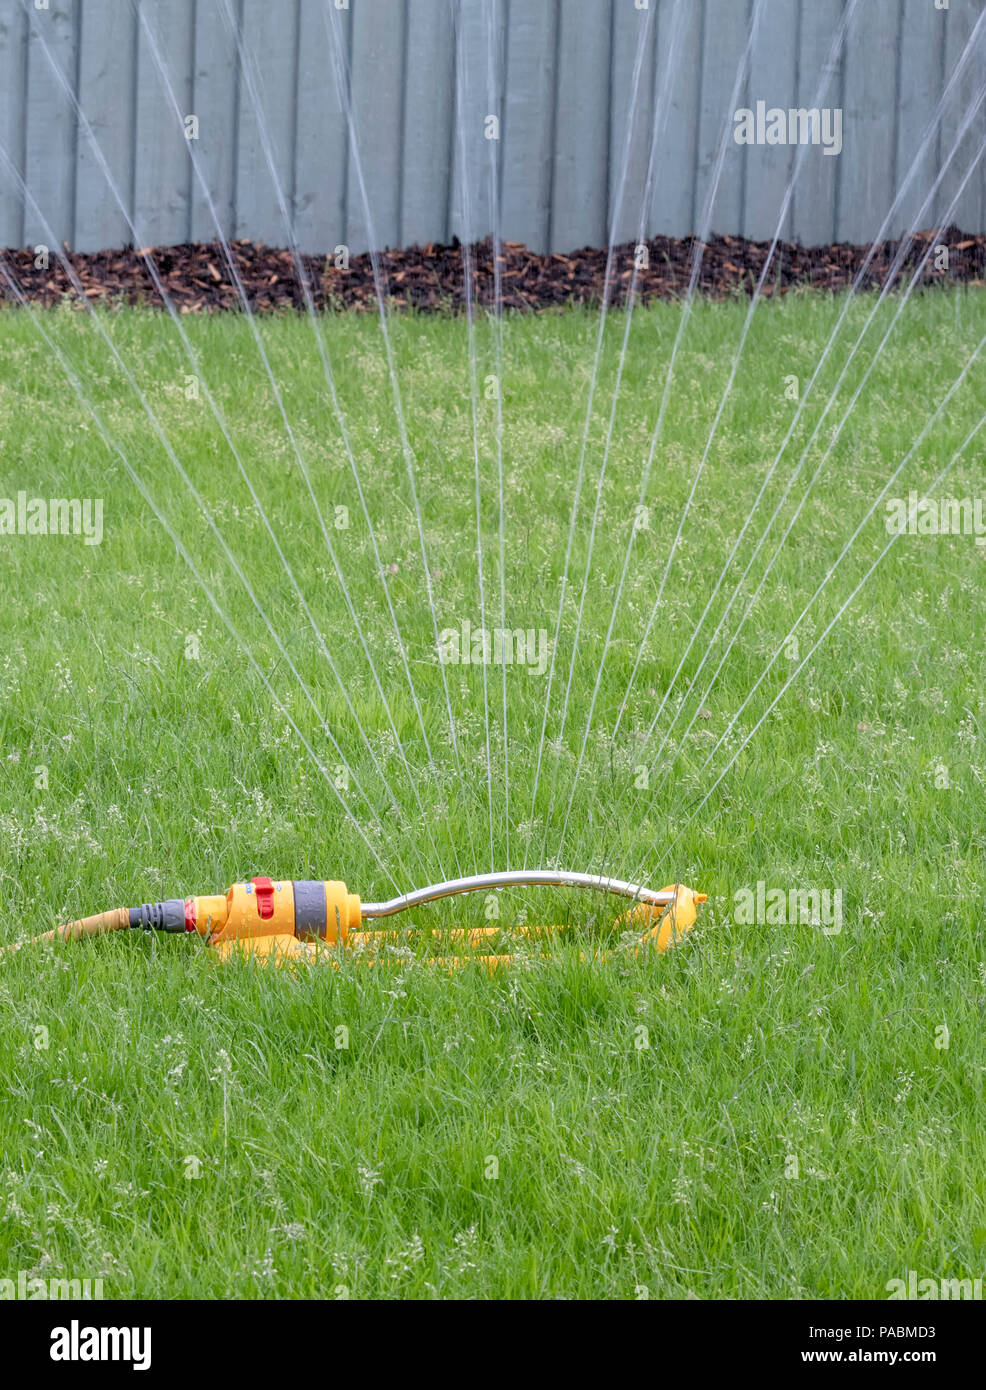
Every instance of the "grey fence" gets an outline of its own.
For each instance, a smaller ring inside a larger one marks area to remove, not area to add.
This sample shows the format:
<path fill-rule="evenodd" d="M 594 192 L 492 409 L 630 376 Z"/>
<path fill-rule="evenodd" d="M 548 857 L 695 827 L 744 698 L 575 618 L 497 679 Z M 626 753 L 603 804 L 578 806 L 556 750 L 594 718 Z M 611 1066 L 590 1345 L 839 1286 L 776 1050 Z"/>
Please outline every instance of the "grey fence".
<path fill-rule="evenodd" d="M 0 246 L 47 242 L 42 215 L 58 240 L 80 250 L 120 247 L 134 239 L 71 98 L 78 100 L 141 242 L 157 245 L 214 238 L 213 208 L 226 234 L 286 245 L 285 210 L 305 251 L 407 245 L 489 233 L 498 203 L 503 236 L 542 251 L 605 244 L 613 220 L 618 238 L 697 232 L 723 149 L 711 230 L 764 238 L 773 234 L 798 147 L 790 144 L 737 144 L 734 109 L 831 107 L 842 112 L 842 151 L 835 156 L 816 144 L 806 150 L 782 232 L 805 243 L 871 239 L 905 184 L 889 230 L 933 224 L 955 198 L 986 134 L 986 118 L 973 102 L 986 83 L 982 44 L 966 49 L 983 7 L 973 0 L 860 0 L 836 64 L 829 64 L 832 41 L 849 0 L 761 0 L 763 7 L 744 80 L 734 88 L 757 0 L 282 0 L 46 0 L 0 0 L 0 142 L 18 173 L 11 178 L 0 155 Z M 986 181 L 979 163 L 956 200 L 952 220 L 971 232 L 986 229 Z M 936 105 L 962 53 L 969 55 L 940 123 L 933 125 Z M 934 196 L 926 201 L 971 108 L 972 119 Z M 169 75 L 173 100 L 161 78 L 158 57 Z M 935 132 L 914 166 L 926 131 Z M 23 197 L 18 174 L 38 206 Z"/>

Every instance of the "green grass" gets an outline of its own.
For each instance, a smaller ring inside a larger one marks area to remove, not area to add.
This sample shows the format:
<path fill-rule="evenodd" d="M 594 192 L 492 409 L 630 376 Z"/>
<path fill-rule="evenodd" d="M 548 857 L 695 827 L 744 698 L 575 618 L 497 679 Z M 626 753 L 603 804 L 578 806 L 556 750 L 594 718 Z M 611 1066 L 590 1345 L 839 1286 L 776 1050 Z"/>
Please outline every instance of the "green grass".
<path fill-rule="evenodd" d="M 639 872 L 655 887 L 679 877 L 711 894 L 697 927 L 677 952 L 587 964 L 578 953 L 608 933 L 617 902 L 533 889 L 500 897 L 501 920 L 564 921 L 576 930 L 496 977 L 436 972 L 409 940 L 387 970 L 351 963 L 298 976 L 220 965 L 196 941 L 123 935 L 0 960 L 0 1276 L 102 1277 L 106 1296 L 883 1297 L 887 1281 L 984 1274 L 984 550 L 970 536 L 902 537 L 689 825 L 690 812 L 884 544 L 882 506 L 706 770 L 708 752 L 986 329 L 986 296 L 930 293 L 906 308 L 689 737 L 681 714 L 650 792 L 638 802 L 635 770 L 648 761 L 644 734 L 797 407 L 784 393 L 793 374 L 803 390 L 841 307 L 824 296 L 762 305 L 696 494 L 643 663 L 615 743 L 609 738 L 730 365 L 746 304 L 697 305 L 683 344 L 647 498 L 651 528 L 637 534 L 564 843 L 558 845 L 679 311 L 675 305 L 636 312 L 602 497 L 566 724 L 558 737 L 623 319 L 607 324 L 534 817 L 530 810 L 548 677 L 489 666 L 492 800 L 488 795 L 482 668 L 437 663 L 413 508 L 378 325 L 371 317 L 323 319 L 337 385 L 435 764 L 426 748 L 309 322 L 272 317 L 259 326 L 403 746 L 402 756 L 355 631 L 296 459 L 246 325 L 237 317 L 184 320 L 374 754 L 361 736 L 170 324 L 150 312 L 101 318 L 217 522 L 367 797 L 332 785 L 340 759 L 87 315 L 55 311 L 44 322 L 277 694 L 278 707 L 22 312 L 0 316 L 0 496 L 103 497 L 105 539 L 0 537 L 0 933 L 6 941 L 117 903 L 224 889 L 232 880 L 342 876 L 367 901 L 454 870 L 519 864 Z M 544 628 L 553 637 L 598 319 L 588 311 L 504 322 L 503 388 L 507 627 Z M 466 324 L 408 315 L 391 321 L 439 628 L 480 623 Z M 664 729 L 873 301 L 856 304 L 707 623 L 695 641 L 660 725 Z M 476 328 L 487 624 L 499 627 L 496 411 L 482 384 L 495 370 L 493 337 L 486 321 Z M 814 926 L 735 921 L 734 893 L 767 886 L 843 889 L 845 919 L 838 935 Z M 891 491 L 923 490 L 979 419 L 985 374 L 976 366 Z M 828 440 L 896 305 L 883 306 L 820 437 Z M 458 900 L 417 914 L 418 925 L 484 921 L 484 900 Z M 982 496 L 982 449 L 978 442 L 957 465 L 944 491 Z M 508 799 L 501 708 L 506 670 Z M 289 723 L 289 715 L 324 765 L 320 772 Z"/>

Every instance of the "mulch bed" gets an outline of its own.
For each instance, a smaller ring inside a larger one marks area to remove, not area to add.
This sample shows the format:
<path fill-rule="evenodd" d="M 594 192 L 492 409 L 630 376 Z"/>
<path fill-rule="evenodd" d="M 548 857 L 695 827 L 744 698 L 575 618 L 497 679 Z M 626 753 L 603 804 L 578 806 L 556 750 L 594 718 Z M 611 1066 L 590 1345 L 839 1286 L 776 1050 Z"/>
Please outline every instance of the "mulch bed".
<path fill-rule="evenodd" d="M 150 253 L 171 297 L 183 313 L 239 309 L 240 298 L 218 244 L 199 243 L 156 248 L 69 255 L 89 300 L 102 304 L 163 305 L 144 261 Z M 509 309 L 539 311 L 576 303 L 597 304 L 603 297 L 607 250 L 587 248 L 567 255 L 536 255 L 520 243 L 508 242 L 502 247 L 501 276 L 502 304 Z M 378 253 L 389 304 L 398 309 L 461 311 L 465 303 L 462 247 L 458 243 Z M 807 248 L 779 242 L 763 292 L 770 296 L 802 288 L 836 291 L 850 286 L 870 248 L 843 244 Z M 252 308 L 261 311 L 305 308 L 291 252 L 241 239 L 231 246 Z M 706 244 L 699 284 L 700 293 L 714 299 L 753 292 L 769 249 L 769 243 L 722 236 Z M 354 256 L 348 269 L 337 269 L 331 256 L 305 256 L 302 262 L 316 306 L 376 311 L 377 302 L 370 256 Z M 948 270 L 934 270 L 934 252 L 922 272 L 925 283 L 983 284 L 986 277 L 986 235 L 972 236 L 952 227 L 944 233 L 920 232 L 906 253 L 901 274 L 909 278 L 932 237 L 949 247 Z M 637 302 L 683 297 L 688 288 L 694 239 L 657 237 L 647 241 L 647 265 L 637 273 Z M 24 294 L 33 302 L 50 306 L 76 297 L 64 269 L 53 254 L 48 270 L 35 268 L 33 250 L 9 250 L 2 253 Z M 492 248 L 489 240 L 472 248 L 474 303 L 483 307 L 494 303 Z M 618 305 L 626 300 L 633 274 L 634 244 L 615 248 L 609 302 Z M 899 243 L 889 240 L 879 244 L 865 276 L 865 287 L 883 287 Z M 0 300 L 14 298 L 0 273 Z"/>

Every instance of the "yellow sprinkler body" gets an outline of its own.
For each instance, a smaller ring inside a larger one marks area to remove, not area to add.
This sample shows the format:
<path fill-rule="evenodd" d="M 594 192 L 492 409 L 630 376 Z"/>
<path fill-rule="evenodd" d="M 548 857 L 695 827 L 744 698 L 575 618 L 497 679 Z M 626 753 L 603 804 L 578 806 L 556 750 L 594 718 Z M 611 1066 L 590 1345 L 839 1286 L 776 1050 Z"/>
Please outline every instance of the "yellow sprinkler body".
<path fill-rule="evenodd" d="M 671 889 L 665 889 L 675 893 L 673 904 L 662 909 L 656 905 L 641 903 L 624 914 L 619 923 L 628 929 L 640 924 L 646 927 L 641 940 L 644 945 L 654 944 L 659 953 L 663 953 L 671 946 L 678 944 L 694 924 L 697 918 L 697 905 L 706 900 L 706 896 L 682 885 L 678 885 Z"/>
<path fill-rule="evenodd" d="M 641 885 L 596 875 L 549 870 L 531 870 L 476 875 L 425 887 L 381 903 L 364 903 L 341 881 L 274 881 L 263 876 L 235 883 L 225 894 L 167 900 L 130 909 L 121 908 L 65 924 L 33 940 L 71 939 L 130 927 L 200 935 L 221 959 L 248 958 L 262 964 L 293 965 L 303 962 L 339 963 L 342 949 L 368 964 L 381 963 L 380 952 L 402 936 L 391 928 L 360 929 L 365 921 L 388 917 L 446 896 L 519 885 L 593 888 L 633 899 L 635 904 L 615 923 L 618 928 L 642 930 L 641 945 L 663 952 L 680 941 L 696 921 L 697 907 L 707 896 L 678 883 L 655 892 Z M 498 926 L 455 930 L 442 938 L 458 946 L 480 947 L 512 929 Z M 452 969 L 471 962 L 482 964 L 492 972 L 512 962 L 510 954 L 436 956 L 437 963 Z M 511 930 L 520 937 L 550 936 L 563 928 L 524 925 Z M 591 958 L 606 959 L 607 952 Z"/>
<path fill-rule="evenodd" d="M 362 917 L 359 897 L 349 893 L 345 883 L 338 881 L 272 881 L 267 878 L 256 878 L 234 884 L 223 898 L 210 896 L 191 898 L 185 904 L 186 924 L 215 944 L 285 935 L 300 941 L 313 940 L 330 944 L 345 943 L 350 931 L 359 927 Z"/>

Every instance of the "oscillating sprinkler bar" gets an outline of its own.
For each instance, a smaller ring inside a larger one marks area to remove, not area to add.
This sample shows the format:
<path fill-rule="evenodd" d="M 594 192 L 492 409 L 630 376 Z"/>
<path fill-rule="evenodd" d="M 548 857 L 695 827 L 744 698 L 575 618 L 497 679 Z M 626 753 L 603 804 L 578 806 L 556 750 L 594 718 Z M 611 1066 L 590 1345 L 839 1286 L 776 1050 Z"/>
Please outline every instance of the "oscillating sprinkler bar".
<path fill-rule="evenodd" d="M 655 905 L 666 905 L 674 900 L 674 889 L 657 892 L 640 885 L 617 879 L 583 873 L 546 870 L 513 870 L 464 877 L 425 887 L 382 903 L 364 903 L 361 909 L 363 919 L 380 918 L 457 894 L 516 886 L 555 886 L 596 889 Z M 700 895 L 699 901 L 704 901 L 704 895 Z"/>
<path fill-rule="evenodd" d="M 224 958 L 236 953 L 284 963 L 296 959 L 328 959 L 322 947 L 349 946 L 372 951 L 395 937 L 393 930 L 359 930 L 363 921 L 384 918 L 449 896 L 519 886 L 559 886 L 603 891 L 630 899 L 634 903 L 618 924 L 644 927 L 642 940 L 662 951 L 679 940 L 695 921 L 697 905 L 707 898 L 680 883 L 657 891 L 643 885 L 595 874 L 550 870 L 515 870 L 457 878 L 412 891 L 388 901 L 364 904 L 342 881 L 274 881 L 264 876 L 236 883 L 224 894 L 165 900 L 132 908 L 120 908 L 69 922 L 33 940 L 37 941 L 68 940 L 129 928 L 199 935 Z M 475 945 L 505 930 L 498 926 L 457 930 L 451 935 Z M 517 928 L 525 934 L 557 932 L 558 927 Z M 509 964 L 510 956 L 480 957 L 489 964 Z"/>

